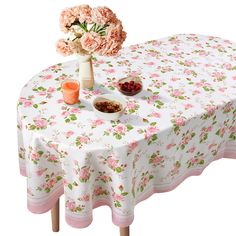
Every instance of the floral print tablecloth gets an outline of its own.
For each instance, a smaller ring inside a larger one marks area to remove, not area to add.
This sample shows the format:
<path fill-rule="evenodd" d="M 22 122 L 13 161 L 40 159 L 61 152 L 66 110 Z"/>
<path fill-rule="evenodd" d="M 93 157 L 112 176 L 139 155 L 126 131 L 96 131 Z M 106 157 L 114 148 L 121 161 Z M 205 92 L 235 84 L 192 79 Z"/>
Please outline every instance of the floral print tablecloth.
<path fill-rule="evenodd" d="M 80 90 L 80 104 L 72 106 L 63 103 L 60 85 L 66 79 L 77 78 L 78 70 L 77 60 L 52 66 L 33 77 L 23 88 L 18 103 L 18 131 L 20 168 L 22 175 L 27 176 L 28 206 L 29 210 L 36 213 L 46 212 L 51 208 L 61 194 L 65 193 L 66 219 L 69 224 L 75 227 L 87 227 L 92 221 L 92 209 L 103 204 L 111 207 L 114 224 L 123 227 L 131 224 L 134 216 L 134 205 L 156 192 L 170 191 L 189 176 L 199 174 L 211 162 L 222 157 L 236 158 L 236 44 L 220 38 L 190 34 L 191 35 L 177 35 L 124 48 L 117 57 L 94 57 L 94 68 L 96 84 L 93 90 Z M 127 108 L 124 115 L 117 121 L 105 121 L 96 117 L 92 110 L 92 101 L 98 94 L 113 93 L 122 96 L 117 89 L 117 80 L 126 76 L 141 77 L 143 82 L 143 91 L 133 97 L 127 97 Z"/>

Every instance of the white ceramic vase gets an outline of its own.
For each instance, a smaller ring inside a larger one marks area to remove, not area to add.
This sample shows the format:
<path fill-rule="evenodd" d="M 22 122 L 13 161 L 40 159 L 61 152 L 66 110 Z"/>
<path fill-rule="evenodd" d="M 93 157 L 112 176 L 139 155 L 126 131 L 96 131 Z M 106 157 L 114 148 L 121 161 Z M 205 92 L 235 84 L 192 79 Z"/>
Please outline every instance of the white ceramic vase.
<path fill-rule="evenodd" d="M 79 75 L 80 87 L 83 89 L 92 88 L 94 84 L 94 77 L 92 61 L 92 56 L 90 55 L 80 55 L 78 56 L 79 60 Z"/>

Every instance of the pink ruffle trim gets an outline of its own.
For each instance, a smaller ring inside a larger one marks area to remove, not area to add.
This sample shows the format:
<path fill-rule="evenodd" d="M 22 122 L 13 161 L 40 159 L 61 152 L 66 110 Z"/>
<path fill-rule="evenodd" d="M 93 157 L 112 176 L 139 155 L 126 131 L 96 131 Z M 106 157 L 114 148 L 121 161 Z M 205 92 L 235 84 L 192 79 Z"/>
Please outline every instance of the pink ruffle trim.
<path fill-rule="evenodd" d="M 40 214 L 49 211 L 53 206 L 57 200 L 64 192 L 63 186 L 59 186 L 59 187 L 53 190 L 49 197 L 36 200 L 38 201 L 32 201 L 29 197 L 28 202 L 28 208 L 31 212 Z M 137 199 L 136 204 L 148 198 L 155 193 L 159 193 L 166 192 L 173 190 L 187 178 L 191 176 L 196 176 L 201 174 L 204 170 L 210 163 L 203 168 L 195 170 L 191 170 L 176 181 L 167 186 L 163 187 L 157 186 L 159 187 L 154 187 L 148 191 L 147 191 Z M 120 227 L 125 227 L 131 225 L 134 219 L 134 215 L 127 216 L 123 216 L 116 213 L 112 211 L 112 203 L 107 199 L 95 201 L 93 205 L 93 209 L 101 206 L 106 205 L 110 207 L 112 212 L 112 220 L 114 224 Z M 80 228 L 84 228 L 90 225 L 93 219 L 92 215 L 84 217 L 73 215 L 66 213 L 66 220 L 69 225 L 73 227 Z M 232 149 L 232 150 L 227 149 L 227 151 L 219 153 L 217 157 L 212 161 L 224 158 L 229 158 L 236 159 L 236 151 Z M 20 164 L 20 173 L 24 176 L 26 176 L 26 172 L 24 166 Z"/>

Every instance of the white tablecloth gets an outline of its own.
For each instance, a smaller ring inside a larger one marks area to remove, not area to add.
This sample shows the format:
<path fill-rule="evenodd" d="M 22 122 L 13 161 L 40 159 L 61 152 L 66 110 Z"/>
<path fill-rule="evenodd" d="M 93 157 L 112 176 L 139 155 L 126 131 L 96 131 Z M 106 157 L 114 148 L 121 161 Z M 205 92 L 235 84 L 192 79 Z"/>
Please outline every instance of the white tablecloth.
<path fill-rule="evenodd" d="M 236 44 L 220 38 L 196 35 L 177 35 L 170 37 L 124 48 L 117 57 L 94 57 L 94 69 L 96 84 L 93 90 L 80 90 L 81 103 L 73 106 L 66 105 L 63 101 L 60 89 L 61 82 L 66 79 L 78 77 L 78 62 L 73 61 L 49 67 L 32 78 L 22 90 L 18 104 L 18 125 L 20 172 L 27 177 L 28 189 L 28 207 L 32 212 L 41 213 L 49 210 L 61 194 L 65 193 L 66 219 L 69 224 L 76 227 L 87 227 L 92 221 L 92 209 L 103 204 L 111 207 L 114 224 L 123 227 L 132 224 L 134 208 L 137 203 L 155 193 L 172 190 L 188 176 L 199 174 L 212 161 L 222 157 L 236 158 Z M 127 99 L 128 105 L 125 114 L 116 122 L 105 121 L 96 117 L 92 110 L 92 101 L 98 94 L 114 93 Z M 143 91 L 132 97 L 126 97 L 117 91 L 117 80 L 127 76 L 142 77 Z"/>

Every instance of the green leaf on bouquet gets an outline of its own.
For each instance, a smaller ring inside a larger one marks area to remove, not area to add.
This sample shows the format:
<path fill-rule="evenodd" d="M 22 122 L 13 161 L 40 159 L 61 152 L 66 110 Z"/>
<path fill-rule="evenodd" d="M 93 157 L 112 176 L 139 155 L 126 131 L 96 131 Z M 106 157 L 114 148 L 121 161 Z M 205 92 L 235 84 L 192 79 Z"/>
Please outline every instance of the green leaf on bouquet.
<path fill-rule="evenodd" d="M 73 188 L 72 184 L 68 184 L 68 187 L 71 191 Z"/>
<path fill-rule="evenodd" d="M 124 196 L 128 195 L 128 192 L 125 192 L 121 193 L 122 196 Z"/>
<path fill-rule="evenodd" d="M 37 106 L 39 105 L 35 104 L 32 106 L 37 109 L 39 107 Z"/>

